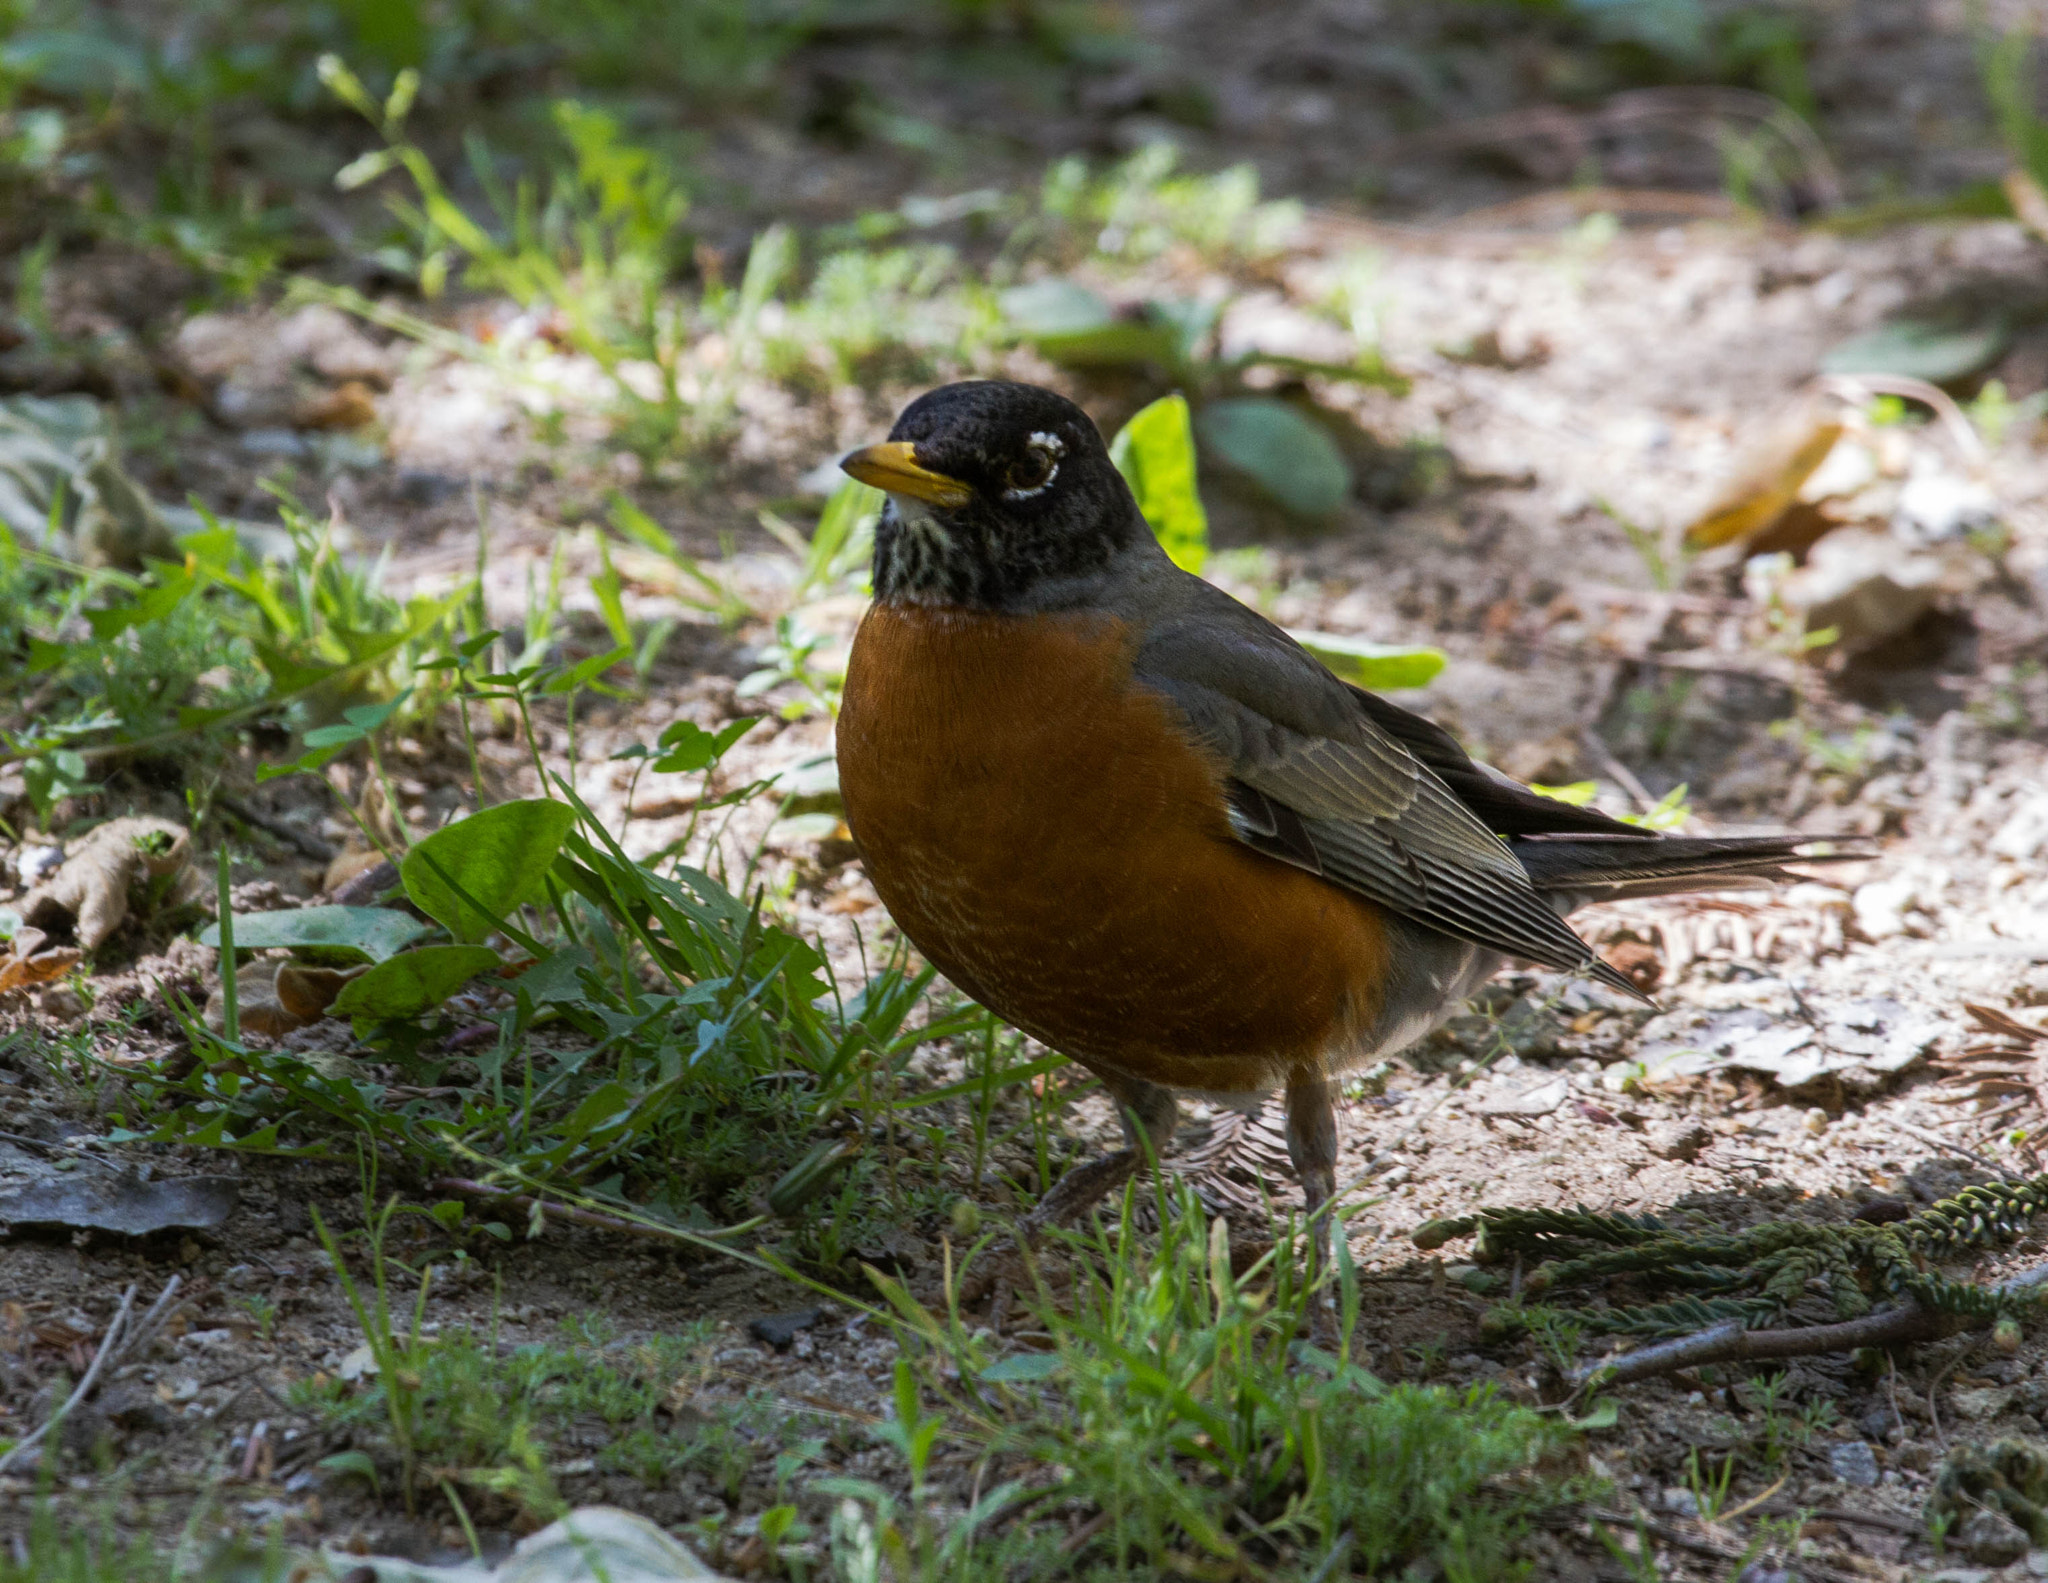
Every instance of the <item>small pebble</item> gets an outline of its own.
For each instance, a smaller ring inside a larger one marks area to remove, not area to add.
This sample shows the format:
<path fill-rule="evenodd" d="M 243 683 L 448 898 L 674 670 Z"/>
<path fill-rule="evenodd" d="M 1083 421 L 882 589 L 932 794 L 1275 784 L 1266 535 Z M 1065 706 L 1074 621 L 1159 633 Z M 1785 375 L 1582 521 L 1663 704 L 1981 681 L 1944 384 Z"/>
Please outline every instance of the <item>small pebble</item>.
<path fill-rule="evenodd" d="M 1852 1440 L 1833 1446 L 1829 1452 L 1830 1467 L 1836 1478 L 1847 1484 L 1861 1488 L 1874 1487 L 1879 1482 L 1880 1472 L 1874 1450 L 1868 1442 L 1861 1440 Z"/>
<path fill-rule="evenodd" d="M 64 855 L 61 847 L 45 845 L 23 847 L 14 861 L 23 886 L 33 887 L 63 865 Z"/>
<path fill-rule="evenodd" d="M 1826 1132 L 1830 1124 L 1830 1118 L 1826 1110 L 1815 1106 L 1804 1113 L 1802 1123 L 1805 1131 L 1810 1135 L 1819 1136 Z"/>
<path fill-rule="evenodd" d="M 38 1007 L 44 1015 L 54 1020 L 66 1022 L 73 1021 L 84 1015 L 87 1009 L 85 1001 L 78 992 L 67 985 L 60 984 L 43 989 L 38 998 Z"/>
<path fill-rule="evenodd" d="M 1712 1142 L 1713 1135 L 1704 1124 L 1696 1120 L 1674 1120 L 1659 1125 L 1651 1130 L 1646 1140 L 1650 1152 L 1660 1159 L 1690 1162 Z"/>
<path fill-rule="evenodd" d="M 2020 1559 L 2030 1548 L 2029 1536 L 2003 1513 L 1986 1509 L 1975 1512 L 1963 1525 L 1956 1541 L 1967 1558 L 1981 1565 L 2000 1567 Z"/>
<path fill-rule="evenodd" d="M 779 1351 L 787 1350 L 795 1341 L 798 1333 L 815 1325 L 823 1315 L 823 1309 L 814 1307 L 792 1313 L 758 1317 L 749 1322 L 748 1330 L 754 1337 Z"/>
<path fill-rule="evenodd" d="M 1700 1510 L 1697 1497 L 1692 1490 L 1680 1487 L 1669 1487 L 1662 1492 L 1662 1504 L 1666 1510 L 1682 1516 L 1696 1518 Z"/>

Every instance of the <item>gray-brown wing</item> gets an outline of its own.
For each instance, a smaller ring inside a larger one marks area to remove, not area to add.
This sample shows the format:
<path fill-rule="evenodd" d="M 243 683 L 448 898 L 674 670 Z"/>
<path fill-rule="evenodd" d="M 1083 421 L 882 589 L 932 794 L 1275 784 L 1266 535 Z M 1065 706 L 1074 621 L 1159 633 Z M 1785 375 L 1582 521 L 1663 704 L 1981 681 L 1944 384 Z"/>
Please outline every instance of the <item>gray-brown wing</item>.
<path fill-rule="evenodd" d="M 1184 617 L 1155 625 L 1137 655 L 1137 678 L 1175 701 L 1197 737 L 1229 766 L 1233 825 L 1243 839 L 1431 928 L 1563 970 L 1594 964 L 1594 955 L 1539 894 L 1509 848 L 1410 750 L 1372 722 L 1345 686 L 1283 633 L 1214 589 Z"/>

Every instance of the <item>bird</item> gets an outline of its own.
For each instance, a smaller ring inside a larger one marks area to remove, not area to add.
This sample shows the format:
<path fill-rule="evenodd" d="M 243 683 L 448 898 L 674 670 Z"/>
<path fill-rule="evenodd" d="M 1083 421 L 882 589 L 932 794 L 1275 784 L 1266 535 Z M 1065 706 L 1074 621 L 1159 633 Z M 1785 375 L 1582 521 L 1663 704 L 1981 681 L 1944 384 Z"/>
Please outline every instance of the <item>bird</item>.
<path fill-rule="evenodd" d="M 1156 539 L 1091 418 L 1066 396 L 1028 384 L 978 379 L 939 386 L 908 404 L 885 440 L 844 457 L 843 471 L 886 494 L 873 540 L 872 597 L 851 647 L 834 743 L 846 819 L 870 883 L 901 933 L 964 994 L 1093 1074 L 1119 1107 L 1124 1147 L 1075 1164 L 1022 1220 L 1022 1237 L 1074 1219 L 1169 1148 L 1181 1094 L 1239 1106 L 1284 1091 L 1286 1145 L 1326 1262 L 1338 1154 L 1337 1101 L 1343 1073 L 1413 1045 L 1509 961 L 1584 972 L 1626 994 L 1640 993 L 1564 921 L 1593 901 L 1783 880 L 1812 840 L 1791 835 L 1704 838 L 1655 833 L 1543 795 L 1472 759 L 1447 730 L 1337 676 L 1266 617 L 1173 562 Z"/>

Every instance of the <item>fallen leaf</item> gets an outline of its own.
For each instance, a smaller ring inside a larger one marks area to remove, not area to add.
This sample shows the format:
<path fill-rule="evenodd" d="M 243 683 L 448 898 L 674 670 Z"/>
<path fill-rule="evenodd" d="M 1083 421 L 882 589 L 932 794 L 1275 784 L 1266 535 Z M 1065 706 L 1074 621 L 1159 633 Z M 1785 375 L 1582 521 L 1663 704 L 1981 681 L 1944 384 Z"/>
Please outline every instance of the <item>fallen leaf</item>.
<path fill-rule="evenodd" d="M 292 1559 L 302 1564 L 307 1583 L 340 1583 L 343 1578 L 371 1583 L 725 1583 L 725 1574 L 713 1572 L 682 1544 L 647 1519 L 617 1508 L 597 1506 L 580 1508 L 550 1526 L 520 1541 L 497 1569 L 470 1562 L 447 1567 L 425 1565 L 392 1557 L 328 1552 L 292 1552 Z M 318 1467 L 374 1478 L 374 1467 L 361 1452 L 342 1452 L 321 1460 Z"/>
<path fill-rule="evenodd" d="M 1971 1017 L 1989 1032 L 2026 1043 L 2048 1040 L 2048 1029 L 2031 1027 L 2002 1011 L 1982 1004 L 1965 1002 L 1964 1009 Z"/>
<path fill-rule="evenodd" d="M 334 389 L 310 394 L 300 401 L 293 415 L 295 427 L 320 430 L 351 430 L 373 423 L 378 415 L 373 393 L 364 382 L 351 380 Z"/>
<path fill-rule="evenodd" d="M 1491 1093 L 1476 1106 L 1479 1114 L 1487 1116 L 1513 1116 L 1532 1117 L 1552 1114 L 1570 1095 L 1570 1082 L 1567 1076 L 1560 1074 L 1541 1078 L 1536 1082 L 1511 1091 Z"/>
<path fill-rule="evenodd" d="M 277 1039 L 315 1020 L 317 1016 L 300 1016 L 283 1003 L 277 983 L 281 970 L 293 965 L 273 957 L 246 963 L 236 974 L 238 1022 L 242 1034 Z M 225 1032 L 225 999 L 219 985 L 215 984 L 202 1014 L 206 1026 L 217 1034 Z"/>
<path fill-rule="evenodd" d="M 349 969 L 326 968 L 297 963 L 285 963 L 279 967 L 275 979 L 276 1000 L 283 1010 L 303 1023 L 309 1023 L 327 1015 L 333 1003 L 349 982 L 369 970 L 368 964 Z"/>
<path fill-rule="evenodd" d="M 0 1195 L 0 1224 L 105 1231 L 137 1237 L 172 1229 L 215 1230 L 229 1218 L 237 1202 L 239 1183 L 230 1177 L 159 1178 L 145 1183 L 132 1176 L 77 1176 L 41 1183 Z"/>
<path fill-rule="evenodd" d="M 1661 954 L 1653 945 L 1636 940 L 1622 939 L 1608 946 L 1600 953 L 1607 963 L 1628 978 L 1635 987 L 1647 993 L 1655 989 L 1662 976 L 1664 966 Z"/>
<path fill-rule="evenodd" d="M 14 938 L 12 955 L 0 958 L 0 995 L 60 979 L 78 965 L 85 953 L 75 948 L 45 948 L 46 937 L 42 931 L 25 928 Z"/>
<path fill-rule="evenodd" d="M 30 891 L 18 909 L 26 923 L 41 928 L 69 926 L 80 948 L 92 952 L 114 932 L 128 915 L 132 893 L 150 880 L 170 878 L 184 867 L 190 843 L 189 833 L 180 825 L 158 818 L 139 816 L 115 819 L 92 830 L 74 846 L 63 865 L 50 880 Z"/>
<path fill-rule="evenodd" d="M 1689 549 L 1702 550 L 1747 539 L 1771 527 L 1792 506 L 1805 482 L 1824 463 L 1846 428 L 1819 397 L 1808 395 L 1777 416 L 1737 460 L 1730 479 L 1704 512 L 1685 529 L 1684 542 Z"/>
<path fill-rule="evenodd" d="M 342 851 L 330 863 L 323 878 L 323 890 L 331 894 L 339 891 L 357 877 L 373 870 L 387 861 L 382 853 L 373 849 L 350 848 Z"/>

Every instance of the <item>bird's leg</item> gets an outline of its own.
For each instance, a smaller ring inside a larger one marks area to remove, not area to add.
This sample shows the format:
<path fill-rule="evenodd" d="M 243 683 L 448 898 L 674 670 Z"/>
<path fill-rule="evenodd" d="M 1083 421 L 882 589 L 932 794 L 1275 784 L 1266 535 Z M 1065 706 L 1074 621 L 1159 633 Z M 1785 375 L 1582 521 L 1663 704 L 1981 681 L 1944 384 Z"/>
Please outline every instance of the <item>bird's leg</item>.
<path fill-rule="evenodd" d="M 1322 1073 L 1298 1073 L 1290 1079 L 1286 1092 L 1286 1135 L 1290 1156 L 1301 1182 L 1312 1234 L 1307 1273 L 1311 1282 L 1332 1263 L 1335 1214 L 1330 1201 L 1335 1193 L 1338 1138 L 1335 1104 L 1338 1085 Z M 1317 1302 L 1317 1330 L 1323 1329 L 1325 1303 Z"/>
<path fill-rule="evenodd" d="M 1172 1091 L 1141 1080 L 1103 1077 L 1104 1086 L 1116 1101 L 1126 1146 L 1075 1165 L 1049 1190 L 1022 1225 L 1027 1238 L 1048 1227 L 1065 1225 L 1125 1182 L 1151 1160 L 1162 1157 L 1172 1138 L 1179 1114 Z"/>
<path fill-rule="evenodd" d="M 1067 1224 L 1124 1183 L 1146 1164 L 1162 1155 L 1173 1137 L 1179 1111 L 1171 1090 L 1145 1081 L 1098 1074 L 1117 1105 L 1125 1139 L 1125 1147 L 1084 1161 L 1068 1170 L 1019 1226 L 1018 1244 L 1028 1243 L 1046 1228 Z M 991 1278 L 995 1288 L 989 1323 L 999 1332 L 1008 1305 L 1016 1248 L 996 1254 Z M 963 1293 L 963 1301 L 974 1301 L 981 1293 Z"/>

